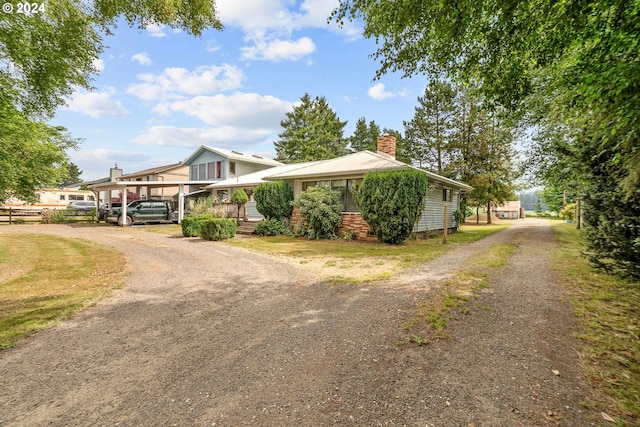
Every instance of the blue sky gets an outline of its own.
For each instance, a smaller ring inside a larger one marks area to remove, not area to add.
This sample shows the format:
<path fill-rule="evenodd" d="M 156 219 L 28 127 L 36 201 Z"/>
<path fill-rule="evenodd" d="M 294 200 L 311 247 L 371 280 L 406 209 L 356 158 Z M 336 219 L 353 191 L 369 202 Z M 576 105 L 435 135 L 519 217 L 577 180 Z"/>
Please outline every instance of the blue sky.
<path fill-rule="evenodd" d="M 223 31 L 206 31 L 199 39 L 167 27 L 153 25 L 142 32 L 122 24 L 104 41 L 108 48 L 95 63 L 94 92 L 78 90 L 58 112 L 52 124 L 65 126 L 73 136 L 83 140 L 79 149 L 68 152 L 72 160 L 83 172 L 82 179 L 89 180 L 104 177 L 115 163 L 127 173 L 184 160 L 201 144 L 275 157 L 274 143 L 282 129 L 280 122 L 305 93 L 325 97 L 340 119 L 347 122 L 345 137 L 350 136 L 359 117 L 373 120 L 381 126 L 403 131 L 402 120 L 410 120 L 427 81 L 425 75 L 403 80 L 399 74 L 388 75 L 377 81 L 373 81 L 378 65 L 370 56 L 375 50 L 375 43 L 362 37 L 361 25 L 353 22 L 340 30 L 335 24 L 327 24 L 327 18 L 339 0 L 216 0 L 219 17 L 225 27 Z"/>

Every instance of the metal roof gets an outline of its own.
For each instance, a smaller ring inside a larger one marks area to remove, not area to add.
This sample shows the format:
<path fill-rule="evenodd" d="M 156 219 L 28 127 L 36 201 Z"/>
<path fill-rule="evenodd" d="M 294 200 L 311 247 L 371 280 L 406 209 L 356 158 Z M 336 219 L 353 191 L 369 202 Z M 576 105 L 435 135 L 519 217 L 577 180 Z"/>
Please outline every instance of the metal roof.
<path fill-rule="evenodd" d="M 252 163 L 274 166 L 284 165 L 281 162 L 254 154 L 246 153 L 214 147 L 203 145 L 201 145 L 194 153 L 183 162 L 187 164 L 203 150 L 211 151 L 231 160 L 237 160 Z"/>

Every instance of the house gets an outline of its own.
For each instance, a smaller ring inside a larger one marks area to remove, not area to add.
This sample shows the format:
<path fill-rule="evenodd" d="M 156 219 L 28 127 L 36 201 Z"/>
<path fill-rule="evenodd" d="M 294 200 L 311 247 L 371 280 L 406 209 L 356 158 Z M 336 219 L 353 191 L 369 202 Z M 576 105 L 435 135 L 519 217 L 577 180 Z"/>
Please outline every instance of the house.
<path fill-rule="evenodd" d="M 366 237 L 371 229 L 362 218 L 352 192 L 353 188 L 360 183 L 367 172 L 408 169 L 414 167 L 395 159 L 396 138 L 386 135 L 378 138 L 378 149 L 376 153 L 366 150 L 332 159 L 280 166 L 243 177 L 236 181 L 230 180 L 223 181 L 207 186 L 212 190 L 242 188 L 250 191 L 261 183 L 271 181 L 284 181 L 289 183 L 293 189 L 294 195 L 298 195 L 307 188 L 312 186 L 325 185 L 340 192 L 342 196 L 343 208 L 341 230 L 353 230 L 359 239 Z M 421 170 L 428 178 L 429 188 L 422 212 L 414 227 L 415 232 L 442 230 L 444 226 L 444 206 L 447 206 L 448 223 L 453 228 L 457 227 L 454 217 L 454 211 L 459 210 L 461 194 L 473 188 L 469 186 L 433 173 Z M 297 224 L 300 219 L 296 209 L 293 210 L 292 223 Z"/>
<path fill-rule="evenodd" d="M 181 161 L 179 162 L 147 169 L 140 171 L 119 176 L 116 180 L 123 181 L 133 181 L 136 183 L 131 185 L 134 189 L 128 190 L 139 194 L 140 198 L 149 200 L 153 199 L 160 200 L 177 201 L 177 196 L 180 188 L 176 185 L 169 187 L 156 187 L 150 186 L 146 183 L 153 182 L 178 181 L 183 181 L 188 179 L 188 166 Z"/>
<path fill-rule="evenodd" d="M 188 158 L 184 162 L 189 171 L 188 179 L 191 181 L 208 181 L 208 184 L 221 181 L 233 179 L 248 174 L 277 166 L 283 165 L 283 163 L 256 155 L 202 145 Z M 192 192 L 200 191 L 200 187 L 192 187 L 188 190 Z M 222 199 L 229 198 L 231 194 L 221 194 Z"/>
<path fill-rule="evenodd" d="M 503 219 L 515 219 L 524 218 L 524 211 L 519 200 L 515 201 L 506 201 L 499 205 L 492 207 L 492 211 L 494 215 L 498 218 Z"/>

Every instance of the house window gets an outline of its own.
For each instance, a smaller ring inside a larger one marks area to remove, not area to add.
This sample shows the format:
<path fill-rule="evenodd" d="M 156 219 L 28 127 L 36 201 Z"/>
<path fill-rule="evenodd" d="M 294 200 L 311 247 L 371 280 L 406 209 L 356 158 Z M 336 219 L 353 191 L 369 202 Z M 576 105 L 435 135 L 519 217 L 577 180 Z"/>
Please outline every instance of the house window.
<path fill-rule="evenodd" d="M 452 200 L 451 195 L 452 197 L 452 194 L 451 189 L 449 189 L 443 188 L 442 197 L 442 201 L 445 202 L 451 202 Z"/>
<path fill-rule="evenodd" d="M 236 171 L 236 165 L 235 161 L 230 161 L 229 164 L 229 173 L 235 175 Z"/>
<path fill-rule="evenodd" d="M 207 164 L 207 175 L 209 180 L 211 180 L 215 178 L 215 162 L 211 162 Z"/>
<path fill-rule="evenodd" d="M 191 167 L 190 180 L 194 181 L 198 181 L 198 165 L 191 165 Z"/>
<path fill-rule="evenodd" d="M 341 201 L 343 206 L 342 212 L 359 212 L 360 210 L 353 194 L 355 187 L 361 183 L 363 179 L 350 179 L 346 180 L 336 180 L 312 181 L 302 182 L 302 188 L 304 192 L 309 187 L 323 186 L 328 187 L 335 191 L 339 192 Z"/>
<path fill-rule="evenodd" d="M 199 170 L 198 175 L 198 180 L 206 180 L 206 164 L 204 163 L 198 165 Z"/>
<path fill-rule="evenodd" d="M 218 161 L 217 163 L 216 161 L 216 178 L 218 179 L 222 178 L 222 161 Z"/>

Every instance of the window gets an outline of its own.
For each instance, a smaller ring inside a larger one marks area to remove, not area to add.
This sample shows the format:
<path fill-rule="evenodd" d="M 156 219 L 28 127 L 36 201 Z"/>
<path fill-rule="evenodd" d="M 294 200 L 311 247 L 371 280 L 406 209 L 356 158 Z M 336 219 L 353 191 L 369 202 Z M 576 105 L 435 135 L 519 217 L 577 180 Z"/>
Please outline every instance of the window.
<path fill-rule="evenodd" d="M 359 212 L 360 210 L 353 194 L 354 188 L 362 182 L 362 179 L 349 179 L 347 180 L 341 180 L 309 181 L 302 183 L 302 190 L 304 191 L 308 188 L 318 186 L 326 186 L 340 193 L 341 199 L 343 206 L 342 212 Z"/>
<path fill-rule="evenodd" d="M 445 202 L 450 202 L 452 201 L 451 194 L 451 189 L 449 189 L 443 188 L 442 197 L 442 201 Z"/>
<path fill-rule="evenodd" d="M 217 163 L 216 161 L 216 178 L 218 179 L 222 178 L 222 161 L 218 161 Z"/>
<path fill-rule="evenodd" d="M 206 180 L 206 164 L 204 163 L 198 165 L 199 169 L 198 178 L 198 180 Z"/>
<path fill-rule="evenodd" d="M 207 163 L 207 176 L 209 180 L 211 180 L 215 178 L 215 162 L 209 162 L 211 163 Z"/>
<path fill-rule="evenodd" d="M 65 195 L 60 195 L 60 201 L 65 201 L 66 197 Z"/>
<path fill-rule="evenodd" d="M 198 165 L 191 165 L 190 180 L 194 181 L 198 181 Z"/>
<path fill-rule="evenodd" d="M 84 201 L 84 195 L 69 195 L 69 200 L 82 201 Z"/>
<path fill-rule="evenodd" d="M 229 164 L 229 173 L 231 174 L 235 174 L 236 172 L 236 165 L 235 161 L 230 161 Z"/>

